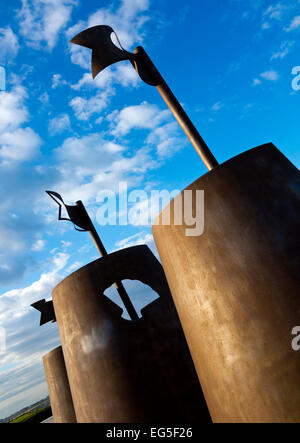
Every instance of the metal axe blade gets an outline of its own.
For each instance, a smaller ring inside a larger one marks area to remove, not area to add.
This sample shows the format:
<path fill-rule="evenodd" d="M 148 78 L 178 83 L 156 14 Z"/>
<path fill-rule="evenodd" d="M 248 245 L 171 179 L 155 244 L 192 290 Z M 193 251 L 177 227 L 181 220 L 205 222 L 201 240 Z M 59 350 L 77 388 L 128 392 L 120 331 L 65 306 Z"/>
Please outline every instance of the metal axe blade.
<path fill-rule="evenodd" d="M 40 326 L 49 322 L 55 322 L 56 320 L 55 313 L 52 300 L 48 301 L 47 302 L 44 298 L 30 305 L 41 313 L 40 322 Z"/>
<path fill-rule="evenodd" d="M 92 49 L 92 75 L 94 79 L 98 73 L 99 73 L 107 67 L 117 62 L 124 60 L 132 61 L 134 56 L 134 55 L 123 49 L 115 32 L 110 26 L 104 25 L 99 25 L 87 29 L 81 32 L 69 41 L 72 43 Z M 121 47 L 121 49 L 114 44 L 111 39 L 111 34 L 114 33 Z"/>
<path fill-rule="evenodd" d="M 93 79 L 100 72 L 107 67 L 119 61 L 125 60 L 129 60 L 140 77 L 144 82 L 152 86 L 155 86 L 192 144 L 208 169 L 209 170 L 213 169 L 218 166 L 218 162 L 184 110 L 179 102 L 169 87 L 144 49 L 140 46 L 135 49 L 133 54 L 123 49 L 115 32 L 110 26 L 103 25 L 91 27 L 80 33 L 71 40 L 71 42 L 92 49 L 92 73 Z M 114 45 L 111 39 L 111 34 L 114 32 L 120 45 L 121 49 Z"/>

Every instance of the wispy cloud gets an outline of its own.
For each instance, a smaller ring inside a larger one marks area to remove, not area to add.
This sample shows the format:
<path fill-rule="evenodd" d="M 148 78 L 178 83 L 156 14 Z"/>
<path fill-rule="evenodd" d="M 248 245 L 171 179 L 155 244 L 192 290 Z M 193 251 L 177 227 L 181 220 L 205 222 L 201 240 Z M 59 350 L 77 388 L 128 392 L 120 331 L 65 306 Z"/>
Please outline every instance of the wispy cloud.
<path fill-rule="evenodd" d="M 49 123 L 48 128 L 50 135 L 55 135 L 63 132 L 67 129 L 70 128 L 70 119 L 68 114 L 64 113 L 62 113 L 50 120 Z"/>
<path fill-rule="evenodd" d="M 153 247 L 154 243 L 153 236 L 149 233 L 145 233 L 147 232 L 143 231 L 118 241 L 115 245 L 118 249 L 122 249 L 133 246 L 141 245 L 145 244 L 150 245 Z"/>
<path fill-rule="evenodd" d="M 6 329 L 6 350 L 0 353 L 1 417 L 8 415 L 18 408 L 17 404 L 39 400 L 42 391 L 47 395 L 47 388 L 45 382 L 42 361 L 42 356 L 51 349 L 59 344 L 59 340 L 56 324 L 48 324 L 39 329 L 39 313 L 29 306 L 32 303 L 43 298 L 48 299 L 54 286 L 63 278 L 66 272 L 65 268 L 68 263 L 69 254 L 58 253 L 48 264 L 48 270 L 41 274 L 40 278 L 28 286 L 15 290 L 11 290 L 2 294 L 0 298 L 0 325 Z"/>
<path fill-rule="evenodd" d="M 62 188 L 64 196 L 72 201 L 80 199 L 87 203 L 91 202 L 95 204 L 98 194 L 103 187 L 106 189 L 117 190 L 119 182 L 126 181 L 129 187 L 141 182 L 144 176 L 145 172 L 157 166 L 157 164 L 150 155 L 147 149 L 143 148 L 139 149 L 133 154 L 129 154 L 122 145 L 108 140 L 97 134 L 89 134 L 91 135 L 80 137 L 71 137 L 65 140 L 63 144 L 56 150 L 56 168 L 59 172 L 60 176 L 55 186 L 59 193 Z"/>
<path fill-rule="evenodd" d="M 283 14 L 288 8 L 288 6 L 280 2 L 272 5 L 271 5 L 264 11 L 263 16 L 266 18 L 277 20 L 282 20 L 283 18 Z"/>
<path fill-rule="evenodd" d="M 259 74 L 261 75 L 259 76 L 268 81 L 275 82 L 279 79 L 279 75 L 277 71 L 273 70 L 269 70 Z"/>
<path fill-rule="evenodd" d="M 51 51 L 56 44 L 60 33 L 66 26 L 70 19 L 73 7 L 78 4 L 77 0 L 22 0 L 22 6 L 18 13 L 20 33 L 24 38 L 27 44 L 36 49 L 44 48 Z"/>
<path fill-rule="evenodd" d="M 77 119 L 86 121 L 92 116 L 99 113 L 108 106 L 110 97 L 114 94 L 114 90 L 108 88 L 103 91 L 98 91 L 91 96 L 92 97 L 87 98 L 80 96 L 75 96 L 69 103 L 69 104 L 73 110 L 75 115 Z"/>
<path fill-rule="evenodd" d="M 133 130 L 149 130 L 150 132 L 146 140 L 147 145 L 155 146 L 157 154 L 161 157 L 167 157 L 172 155 L 183 147 L 186 142 L 178 131 L 179 129 L 178 124 L 173 120 L 169 110 L 160 110 L 156 105 L 150 104 L 147 102 L 143 102 L 139 105 L 129 106 L 124 108 L 120 111 L 114 110 L 107 118 L 111 123 L 111 133 L 115 136 L 121 138 L 127 135 Z"/>
<path fill-rule="evenodd" d="M 25 105 L 25 101 L 28 95 L 24 87 L 16 86 L 9 92 L 3 91 L 0 95 L 0 160 L 2 161 L 2 165 L 10 164 L 13 162 L 21 162 L 31 160 L 36 153 L 41 143 L 41 139 L 31 127 L 21 127 L 29 118 L 29 113 L 27 108 Z"/>
<path fill-rule="evenodd" d="M 254 78 L 252 85 L 252 86 L 256 86 L 260 84 L 261 84 L 261 80 L 257 78 Z"/>
<path fill-rule="evenodd" d="M 213 112 L 214 111 L 218 111 L 224 107 L 224 104 L 220 101 L 216 102 L 212 107 Z"/>
<path fill-rule="evenodd" d="M 276 59 L 282 59 L 288 55 L 292 47 L 294 46 L 295 42 L 296 41 L 283 41 L 280 46 L 280 50 L 275 53 L 271 56 L 271 60 Z"/>
<path fill-rule="evenodd" d="M 156 127 L 163 122 L 169 119 L 171 113 L 167 110 L 162 111 L 155 105 L 150 104 L 146 102 L 143 102 L 139 105 L 129 106 L 124 108 L 120 111 L 115 111 L 108 116 L 108 118 L 112 123 L 112 133 L 117 136 L 122 136 L 127 134 L 133 129 L 150 129 Z"/>
<path fill-rule="evenodd" d="M 32 251 L 36 251 L 36 252 L 40 251 L 44 249 L 46 243 L 45 240 L 41 239 L 37 239 L 39 240 L 36 240 L 31 249 Z"/>
<path fill-rule="evenodd" d="M 295 17 L 294 17 L 291 22 L 289 26 L 285 29 L 288 32 L 290 32 L 295 30 L 299 28 L 300 26 L 300 15 L 299 15 Z"/>
<path fill-rule="evenodd" d="M 149 4 L 150 4 L 149 0 L 122 0 L 120 5 L 117 9 L 112 6 L 105 8 L 101 8 L 89 16 L 89 17 L 86 21 L 82 20 L 68 29 L 66 33 L 68 38 L 72 37 L 77 33 L 89 27 L 101 24 L 109 24 L 116 31 L 123 46 L 129 50 L 133 44 L 137 45 L 142 43 L 144 36 L 142 29 L 144 24 L 149 20 L 151 14 L 148 14 Z M 70 47 L 71 59 L 73 63 L 78 65 L 85 69 L 90 69 L 90 53 L 86 49 L 76 45 L 71 45 Z"/>
<path fill-rule="evenodd" d="M 68 83 L 67 81 L 63 79 L 61 74 L 54 74 L 52 78 L 52 86 L 51 84 L 52 89 L 55 89 L 60 86 L 67 85 Z"/>
<path fill-rule="evenodd" d="M 0 63 L 5 65 L 12 61 L 17 54 L 19 50 L 19 44 L 17 35 L 13 32 L 10 26 L 8 26 L 4 28 L 0 28 Z"/>

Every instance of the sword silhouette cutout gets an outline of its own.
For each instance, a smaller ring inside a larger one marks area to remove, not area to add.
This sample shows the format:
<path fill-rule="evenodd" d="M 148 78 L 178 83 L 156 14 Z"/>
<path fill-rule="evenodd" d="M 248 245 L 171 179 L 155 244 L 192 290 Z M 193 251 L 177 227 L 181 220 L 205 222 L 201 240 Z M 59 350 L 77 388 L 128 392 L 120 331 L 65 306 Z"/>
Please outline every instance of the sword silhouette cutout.
<path fill-rule="evenodd" d="M 45 191 L 59 206 L 59 211 L 58 220 L 65 220 L 70 221 L 74 224 L 75 230 L 83 232 L 89 232 L 96 246 L 101 257 L 106 256 L 107 252 L 91 220 L 88 214 L 82 201 L 77 201 L 75 206 L 66 205 L 63 200 L 60 194 L 53 191 Z M 138 320 L 139 318 L 137 313 L 126 290 L 121 281 L 114 282 L 114 284 L 127 311 L 132 321 L 133 320 Z M 62 212 L 62 205 L 65 208 L 69 218 L 65 218 L 61 216 Z"/>
<path fill-rule="evenodd" d="M 184 110 L 148 55 L 143 47 L 139 46 L 131 53 L 125 50 L 122 46 L 116 33 L 110 26 L 104 25 L 99 25 L 87 29 L 81 32 L 71 39 L 70 42 L 87 48 L 92 49 L 92 57 L 91 66 L 93 79 L 103 70 L 107 67 L 120 61 L 129 60 L 140 77 L 144 82 L 152 86 L 155 86 L 192 144 L 201 158 L 208 170 L 211 170 L 218 166 L 218 162 Z M 118 47 L 111 41 L 111 33 L 114 33 L 120 47 Z"/>

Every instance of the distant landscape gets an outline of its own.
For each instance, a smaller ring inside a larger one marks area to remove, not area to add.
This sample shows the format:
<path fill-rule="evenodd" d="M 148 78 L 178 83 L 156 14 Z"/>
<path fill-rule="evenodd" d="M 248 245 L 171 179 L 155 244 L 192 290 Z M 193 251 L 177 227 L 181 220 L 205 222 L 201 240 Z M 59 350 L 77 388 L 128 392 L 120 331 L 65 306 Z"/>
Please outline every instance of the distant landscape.
<path fill-rule="evenodd" d="M 8 417 L 4 418 L 5 419 L 0 419 L 0 423 L 26 423 L 24 422 L 33 423 L 39 423 L 52 415 L 52 411 L 51 410 L 49 397 L 47 397 L 35 403 L 21 409 Z"/>

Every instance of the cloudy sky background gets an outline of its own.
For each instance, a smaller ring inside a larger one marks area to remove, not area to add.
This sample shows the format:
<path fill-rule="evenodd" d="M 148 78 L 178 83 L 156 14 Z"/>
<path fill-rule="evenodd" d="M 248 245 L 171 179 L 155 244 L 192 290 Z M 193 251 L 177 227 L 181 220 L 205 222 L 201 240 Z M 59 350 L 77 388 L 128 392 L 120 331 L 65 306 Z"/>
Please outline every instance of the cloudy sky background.
<path fill-rule="evenodd" d="M 98 256 L 88 234 L 74 231 L 71 224 L 57 221 L 57 207 L 44 192 L 47 188 L 59 192 L 70 205 L 81 198 L 91 215 L 109 252 L 130 245 L 147 243 L 155 252 L 150 226 L 97 226 L 95 215 L 100 206 L 99 197 L 104 188 L 118 192 L 118 182 L 127 182 L 129 189 L 145 189 L 149 194 L 152 189 L 182 189 L 207 171 L 183 135 L 155 89 L 142 83 L 128 62 L 122 62 L 104 71 L 93 82 L 90 72 L 90 50 L 69 44 L 69 39 L 87 27 L 100 24 L 109 24 L 116 30 L 123 46 L 131 51 L 141 43 L 147 50 L 220 162 L 260 144 L 271 141 L 298 167 L 300 163 L 299 140 L 300 92 L 292 90 L 292 69 L 300 64 L 300 2 L 252 0 L 190 0 L 184 3 L 174 0 L 2 0 L 0 24 L 0 65 L 6 68 L 7 86 L 0 96 L 0 332 L 0 419 L 47 395 L 41 356 L 59 344 L 56 324 L 49 324 L 39 328 L 39 314 L 28 305 L 42 298 L 49 298 L 53 287 L 66 275 Z M 139 307 L 153 296 L 132 283 L 128 288 Z M 2 346 L 4 332 L 6 336 L 6 347 Z M 136 202 L 141 209 L 146 203 Z"/>

